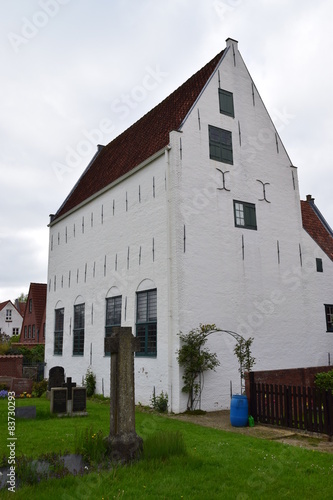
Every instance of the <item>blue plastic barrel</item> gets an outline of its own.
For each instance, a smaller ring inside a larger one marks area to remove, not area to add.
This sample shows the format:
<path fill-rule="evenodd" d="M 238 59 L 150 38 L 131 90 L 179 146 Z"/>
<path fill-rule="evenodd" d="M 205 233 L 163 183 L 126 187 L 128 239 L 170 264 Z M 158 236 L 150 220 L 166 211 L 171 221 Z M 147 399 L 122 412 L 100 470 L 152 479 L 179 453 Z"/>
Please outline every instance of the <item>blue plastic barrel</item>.
<path fill-rule="evenodd" d="M 230 409 L 230 421 L 232 426 L 238 427 L 242 427 L 247 426 L 248 422 L 248 401 L 246 395 L 234 395 L 232 397 Z"/>

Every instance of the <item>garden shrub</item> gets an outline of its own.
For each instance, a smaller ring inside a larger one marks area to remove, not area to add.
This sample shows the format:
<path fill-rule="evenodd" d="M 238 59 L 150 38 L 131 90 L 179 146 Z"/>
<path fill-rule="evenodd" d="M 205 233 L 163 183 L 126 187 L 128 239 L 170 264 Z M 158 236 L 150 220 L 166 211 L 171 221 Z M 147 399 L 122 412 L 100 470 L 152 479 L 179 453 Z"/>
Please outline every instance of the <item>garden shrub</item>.
<path fill-rule="evenodd" d="M 332 370 L 328 372 L 321 372 L 316 374 L 315 379 L 315 384 L 318 388 L 326 390 L 332 390 L 333 392 L 333 370 Z"/>
<path fill-rule="evenodd" d="M 39 382 L 34 382 L 32 388 L 32 393 L 34 397 L 40 397 L 47 391 L 47 387 L 48 383 L 46 379 L 43 380 Z"/>
<path fill-rule="evenodd" d="M 159 412 L 163 413 L 167 411 L 168 409 L 168 394 L 162 391 L 160 395 L 158 396 L 155 395 L 155 389 L 152 397 L 151 400 L 151 405 L 153 409 Z"/>
<path fill-rule="evenodd" d="M 96 376 L 89 367 L 85 376 L 85 386 L 87 390 L 87 396 L 90 397 L 94 395 L 96 387 Z"/>

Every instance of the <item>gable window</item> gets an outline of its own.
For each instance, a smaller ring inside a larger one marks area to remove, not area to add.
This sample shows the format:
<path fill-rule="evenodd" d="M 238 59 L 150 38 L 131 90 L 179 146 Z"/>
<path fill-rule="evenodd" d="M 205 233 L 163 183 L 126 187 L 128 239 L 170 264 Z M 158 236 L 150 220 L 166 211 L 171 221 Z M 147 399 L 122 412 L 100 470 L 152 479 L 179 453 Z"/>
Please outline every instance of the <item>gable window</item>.
<path fill-rule="evenodd" d="M 238 201 L 234 201 L 234 212 L 235 226 L 240 227 L 257 230 L 255 205 L 250 203 Z"/>
<path fill-rule="evenodd" d="M 32 325 L 32 338 L 35 339 L 35 325 L 36 324 Z"/>
<path fill-rule="evenodd" d="M 317 272 L 323 272 L 323 266 L 322 259 L 320 258 L 316 258 L 316 268 Z"/>
<path fill-rule="evenodd" d="M 84 352 L 84 335 L 85 317 L 84 319 L 85 311 L 85 304 L 79 304 L 74 306 L 74 317 L 73 340 L 73 355 L 78 355 L 83 356 Z"/>
<path fill-rule="evenodd" d="M 55 310 L 55 318 L 54 339 L 54 354 L 57 355 L 62 355 L 63 351 L 63 341 L 64 319 L 64 308 L 60 308 Z"/>
<path fill-rule="evenodd" d="M 28 337 L 30 340 L 31 336 L 31 325 L 29 325 L 28 328 Z"/>
<path fill-rule="evenodd" d="M 326 322 L 327 332 L 333 332 L 333 305 L 331 304 L 325 304 L 325 310 Z"/>
<path fill-rule="evenodd" d="M 105 334 L 105 338 L 110 337 L 112 332 L 112 328 L 115 326 L 121 326 L 121 318 L 122 300 L 122 296 L 111 297 L 106 299 L 106 313 Z M 110 355 L 110 351 L 105 351 L 105 355 Z"/>
<path fill-rule="evenodd" d="M 29 313 L 32 313 L 32 299 L 29 299 Z"/>
<path fill-rule="evenodd" d="M 136 327 L 136 336 L 140 339 L 141 347 L 140 351 L 135 355 L 140 356 L 156 356 L 157 352 L 157 290 L 154 289 L 140 292 L 137 292 L 137 304 Z"/>
<path fill-rule="evenodd" d="M 232 132 L 213 126 L 209 125 L 209 144 L 210 158 L 214 160 L 230 164 L 233 164 L 232 137 Z"/>
<path fill-rule="evenodd" d="M 234 117 L 234 112 L 233 95 L 232 93 L 222 89 L 218 89 L 219 95 L 219 99 L 220 113 L 233 117 Z"/>
<path fill-rule="evenodd" d="M 6 314 L 5 321 L 9 322 L 12 321 L 12 310 L 8 309 L 6 309 Z"/>

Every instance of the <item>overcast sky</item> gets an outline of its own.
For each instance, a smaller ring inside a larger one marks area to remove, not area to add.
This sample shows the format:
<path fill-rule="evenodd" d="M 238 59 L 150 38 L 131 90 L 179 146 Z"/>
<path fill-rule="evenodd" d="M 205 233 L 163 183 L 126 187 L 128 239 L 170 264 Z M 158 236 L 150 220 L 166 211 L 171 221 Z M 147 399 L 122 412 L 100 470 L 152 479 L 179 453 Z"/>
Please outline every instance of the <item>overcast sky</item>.
<path fill-rule="evenodd" d="M 0 301 L 13 300 L 22 293 L 27 293 L 30 282 L 47 282 L 49 214 L 55 213 L 95 153 L 97 143 L 106 144 L 162 100 L 225 47 L 225 40 L 229 37 L 239 40 L 239 49 L 263 100 L 276 125 L 293 164 L 298 167 L 301 198 L 311 193 L 329 224 L 333 226 L 333 167 L 332 163 L 333 123 L 332 91 L 333 87 L 333 0 L 39 0 L 0 0 Z"/>

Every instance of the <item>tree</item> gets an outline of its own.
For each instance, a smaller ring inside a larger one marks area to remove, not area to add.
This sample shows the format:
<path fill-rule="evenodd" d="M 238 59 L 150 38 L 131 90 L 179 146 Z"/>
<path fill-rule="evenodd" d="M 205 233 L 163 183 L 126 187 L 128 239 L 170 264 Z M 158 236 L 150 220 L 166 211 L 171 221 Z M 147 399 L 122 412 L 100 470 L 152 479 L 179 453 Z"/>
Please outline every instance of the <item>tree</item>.
<path fill-rule="evenodd" d="M 209 333 L 215 330 L 217 326 L 208 324 L 206 325 L 200 324 L 200 327 L 192 330 L 187 334 L 179 333 L 180 340 L 182 341 L 182 346 L 177 352 L 177 358 L 179 365 L 184 368 L 183 378 L 184 384 L 182 391 L 188 394 L 187 410 L 193 410 L 200 397 L 203 387 L 203 372 L 210 370 L 214 370 L 220 364 L 216 353 L 211 353 L 207 347 L 204 347 Z"/>
<path fill-rule="evenodd" d="M 16 299 L 20 302 L 27 302 L 28 296 L 28 294 L 24 294 L 23 291 L 20 296 Z"/>

